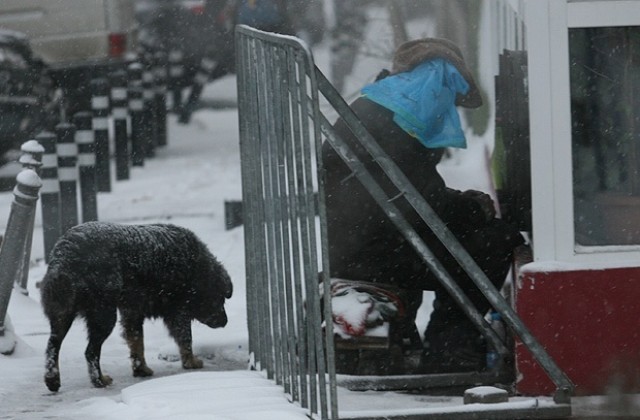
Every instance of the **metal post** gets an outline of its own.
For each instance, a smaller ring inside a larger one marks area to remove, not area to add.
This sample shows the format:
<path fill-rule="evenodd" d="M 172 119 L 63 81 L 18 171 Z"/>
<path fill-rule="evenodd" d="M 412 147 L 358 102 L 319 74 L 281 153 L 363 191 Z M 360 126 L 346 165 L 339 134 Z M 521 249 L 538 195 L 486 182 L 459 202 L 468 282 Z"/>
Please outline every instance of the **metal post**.
<path fill-rule="evenodd" d="M 146 157 L 153 157 L 155 154 L 155 145 L 157 132 L 156 125 L 156 115 L 154 103 L 154 76 L 148 65 L 144 69 L 142 75 L 143 99 L 143 115 L 144 123 L 142 124 L 143 142 L 145 154 Z"/>
<path fill-rule="evenodd" d="M 127 77 L 127 73 L 123 70 L 118 70 L 110 74 L 111 88 L 111 97 L 112 113 L 114 124 L 115 165 L 116 169 L 116 180 L 124 180 L 129 179 L 129 165 L 128 132 L 127 128 L 128 118 Z"/>
<path fill-rule="evenodd" d="M 43 146 L 44 151 L 41 170 L 42 180 L 41 203 L 42 218 L 44 245 L 44 253 L 45 263 L 49 263 L 49 254 L 61 234 L 60 197 L 60 187 L 58 177 L 58 162 L 56 150 L 56 134 L 49 132 L 41 132 L 36 137 L 36 141 Z"/>
<path fill-rule="evenodd" d="M 185 69 L 184 71 L 183 54 L 181 50 L 171 50 L 168 57 L 169 67 L 169 86 L 171 91 L 172 107 L 173 112 L 178 112 L 182 106 L 182 93 L 181 80 L 184 75 Z"/>
<path fill-rule="evenodd" d="M 98 191 L 103 192 L 111 192 L 110 160 L 109 143 L 109 123 L 108 119 L 109 113 L 109 84 L 106 78 L 98 78 L 91 81 L 93 124 L 96 161 L 95 167 L 97 187 Z"/>
<path fill-rule="evenodd" d="M 18 161 L 23 165 L 23 169 L 30 169 L 34 171 L 38 174 L 42 165 L 42 157 L 45 149 L 35 140 L 29 140 L 21 145 L 22 154 Z M 19 273 L 16 277 L 16 283 L 20 286 L 20 290 L 23 295 L 28 296 L 27 286 L 33 235 L 28 235 L 25 245 L 23 262 L 19 269 Z M 35 221 L 35 211 L 31 220 L 30 221 L 29 231 L 33 232 Z"/>
<path fill-rule="evenodd" d="M 2 247 L 0 251 L 0 339 L 9 339 L 6 335 L 6 315 L 14 283 L 20 267 L 23 262 L 23 253 L 27 239 L 32 234 L 31 223 L 34 217 L 36 203 L 39 191 L 42 185 L 40 179 L 33 169 L 23 169 L 16 177 L 17 182 L 13 191 L 14 197 Z M 11 354 L 15 347 L 15 339 L 10 343 L 2 343 L 2 354 Z"/>
<path fill-rule="evenodd" d="M 65 232 L 70 228 L 78 224 L 77 187 L 77 146 L 75 143 L 75 133 L 76 129 L 73 124 L 65 123 L 61 123 L 56 126 L 57 142 L 57 148 L 60 188 L 61 233 Z"/>
<path fill-rule="evenodd" d="M 94 134 L 92 127 L 92 114 L 88 112 L 79 112 L 74 115 L 74 123 L 76 127 L 75 136 L 75 142 L 77 146 L 78 160 L 78 168 L 81 203 L 81 213 L 83 222 L 94 221 L 98 221 L 97 208 L 97 193 L 95 167 Z"/>
<path fill-rule="evenodd" d="M 156 82 L 155 96 L 156 118 L 157 123 L 156 126 L 157 130 L 156 143 L 159 146 L 167 146 L 167 103 L 167 71 L 166 54 L 162 52 L 157 52 L 154 57 L 154 74 Z"/>

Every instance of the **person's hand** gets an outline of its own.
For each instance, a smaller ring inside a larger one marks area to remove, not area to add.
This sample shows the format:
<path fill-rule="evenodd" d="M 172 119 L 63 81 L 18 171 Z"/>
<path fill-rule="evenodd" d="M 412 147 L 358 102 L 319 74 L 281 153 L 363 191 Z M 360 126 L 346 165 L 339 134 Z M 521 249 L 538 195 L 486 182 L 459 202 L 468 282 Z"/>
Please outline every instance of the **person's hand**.
<path fill-rule="evenodd" d="M 467 190 L 462 193 L 462 195 L 468 198 L 472 199 L 479 205 L 481 210 L 484 215 L 486 221 L 493 219 L 496 215 L 496 210 L 492 199 L 489 194 L 487 194 L 481 191 L 473 190 Z"/>

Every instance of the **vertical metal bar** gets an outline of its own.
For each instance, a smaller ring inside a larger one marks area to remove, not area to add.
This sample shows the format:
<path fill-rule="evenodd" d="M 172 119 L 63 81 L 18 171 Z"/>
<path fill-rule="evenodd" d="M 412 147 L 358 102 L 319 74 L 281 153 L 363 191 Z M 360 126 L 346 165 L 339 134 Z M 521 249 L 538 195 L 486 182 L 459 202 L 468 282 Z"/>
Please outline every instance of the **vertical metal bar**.
<path fill-rule="evenodd" d="M 256 188 L 257 196 L 256 209 L 259 222 L 256 227 L 258 259 L 260 263 L 257 286 L 259 291 L 264 294 L 260 305 L 261 339 L 263 352 L 261 358 L 269 378 L 273 379 L 274 372 L 271 326 L 269 307 L 269 277 L 267 257 L 267 229 L 265 215 L 264 175 L 262 166 L 263 160 L 261 142 L 261 126 L 263 122 L 260 118 L 260 107 L 258 90 L 259 86 L 257 82 L 261 74 L 260 69 L 256 66 L 253 76 L 257 84 L 254 101 L 254 134 L 255 138 L 254 147 L 255 165 L 257 172 L 257 181 Z M 249 59 L 253 66 L 258 60 L 258 46 L 256 40 L 251 40 L 252 49 Z"/>
<path fill-rule="evenodd" d="M 314 226 L 309 224 L 307 214 L 309 210 L 305 179 L 306 172 L 304 155 L 305 151 L 304 146 L 308 142 L 309 124 L 306 111 L 308 99 L 306 92 L 306 74 L 304 70 L 304 63 L 301 64 L 296 51 L 296 73 L 298 98 L 300 102 L 301 114 L 301 135 L 296 144 L 297 180 L 297 188 L 301 230 L 301 245 L 303 261 L 303 272 L 304 296 L 307 304 L 305 325 L 307 342 L 307 365 L 310 383 L 310 409 L 312 413 L 318 413 L 318 375 L 316 355 L 316 335 L 314 329 L 318 321 L 316 316 L 313 291 L 317 289 L 317 277 L 314 285 L 310 286 L 308 279 L 312 266 L 311 259 L 316 257 L 311 254 L 310 246 L 311 236 L 310 229 Z"/>
<path fill-rule="evenodd" d="M 303 119 L 303 137 L 305 141 L 301 144 L 306 148 L 302 156 L 304 168 L 305 212 L 309 229 L 309 260 L 310 266 L 305 277 L 308 286 L 308 303 L 313 314 L 313 330 L 318 379 L 318 389 L 320 401 L 320 414 L 322 419 L 328 418 L 327 407 L 327 392 L 325 371 L 324 344 L 322 330 L 322 318 L 319 303 L 317 238 L 315 224 L 315 198 L 313 186 L 313 170 L 311 150 L 312 139 L 310 137 L 312 127 L 314 137 L 318 135 L 317 125 L 321 122 L 313 120 L 317 113 Z M 314 69 L 309 67 L 304 55 L 298 54 L 298 64 L 302 70 L 301 96 L 303 109 L 317 106 L 317 92 L 312 91 L 314 86 L 306 86 Z M 312 98 L 309 97 L 309 89 L 311 92 Z"/>
<path fill-rule="evenodd" d="M 282 83 L 286 76 L 286 67 L 283 62 L 281 46 L 275 45 L 270 48 L 269 58 L 272 65 L 272 75 L 271 79 L 272 95 L 272 102 L 274 109 L 274 120 L 275 135 L 272 141 L 274 148 L 274 158 L 276 165 L 276 171 L 278 198 L 278 206 L 276 210 L 280 222 L 278 234 L 276 238 L 278 265 L 280 270 L 279 283 L 279 313 L 282 342 L 283 379 L 285 392 L 293 395 L 294 381 L 292 377 L 293 365 L 293 356 L 292 352 L 293 344 L 290 327 L 291 313 L 289 309 L 289 285 L 291 284 L 290 237 L 289 227 L 290 223 L 286 177 L 286 166 L 285 155 L 286 133 L 284 95 Z"/>
<path fill-rule="evenodd" d="M 248 351 L 250 355 L 256 351 L 255 330 L 256 319 L 255 312 L 255 295 L 252 283 L 254 272 L 254 254 L 252 250 L 253 244 L 251 233 L 253 228 L 252 215 L 245 211 L 252 203 L 253 199 L 250 195 L 251 183 L 253 179 L 250 172 L 250 157 L 247 142 L 250 131 L 249 108 L 250 102 L 248 94 L 250 78 L 245 75 L 250 70 L 244 57 L 247 51 L 246 37 L 239 32 L 235 32 L 237 78 L 236 78 L 238 97 L 238 117 L 242 195 L 243 211 L 248 214 L 243 215 L 245 251 L 246 306 L 248 330 Z"/>
<path fill-rule="evenodd" d="M 242 140 L 246 151 L 250 181 L 250 188 L 248 196 L 251 200 L 247 202 L 248 206 L 244 208 L 244 214 L 248 218 L 253 236 L 249 237 L 250 250 L 252 254 L 252 275 L 248 280 L 253 293 L 256 305 L 255 312 L 256 329 L 255 346 L 256 369 L 263 369 L 262 364 L 268 354 L 268 319 L 265 307 L 267 304 L 266 300 L 258 297 L 259 293 L 264 295 L 267 290 L 263 285 L 265 281 L 266 269 L 264 265 L 264 219 L 262 185 L 262 173 L 260 168 L 261 164 L 258 113 L 257 72 L 253 64 L 257 58 L 255 47 L 255 41 L 247 37 L 245 40 L 246 50 L 245 54 L 242 58 L 246 64 L 248 70 L 245 79 L 245 86 L 246 101 L 249 106 L 246 114 L 248 137 Z"/>
<path fill-rule="evenodd" d="M 272 258 L 274 242 L 273 235 L 273 228 L 274 220 L 272 200 L 271 179 L 271 167 L 269 159 L 269 120 L 267 116 L 269 112 L 269 105 L 267 87 L 266 66 L 258 71 L 258 107 L 263 112 L 259 112 L 259 121 L 260 155 L 262 159 L 263 177 L 265 244 L 266 285 L 264 291 L 268 293 L 271 303 L 266 309 L 266 318 L 269 322 L 268 344 L 266 348 L 268 353 L 267 370 L 277 382 L 280 375 L 280 364 L 278 360 L 279 346 L 279 338 L 276 334 L 273 310 L 275 302 L 275 291 L 273 287 L 273 283 L 275 276 L 275 269 Z M 265 60 L 264 44 L 258 42 L 256 46 L 257 63 L 264 66 Z"/>
<path fill-rule="evenodd" d="M 266 117 L 268 122 L 267 126 L 266 149 L 269 177 L 269 191 L 270 197 L 269 206 L 268 223 L 271 229 L 271 234 L 269 247 L 270 255 L 269 261 L 272 275 L 271 279 L 273 332 L 276 355 L 276 383 L 282 384 L 285 375 L 284 354 L 284 346 L 282 334 L 282 323 L 280 311 L 280 286 L 282 275 L 282 263 L 280 254 L 281 242 L 281 218 L 279 202 L 279 195 L 277 151 L 279 139 L 276 129 L 277 114 L 276 110 L 277 102 L 273 100 L 275 94 L 272 74 L 276 72 L 273 60 L 273 47 L 268 44 L 263 44 L 263 61 L 267 65 L 264 70 L 266 91 L 264 106 Z"/>
<path fill-rule="evenodd" d="M 283 211 L 286 215 L 287 223 L 284 225 L 285 229 L 284 234 L 285 242 L 284 254 L 286 258 L 285 269 L 286 281 L 285 290 L 285 298 L 287 318 L 287 335 L 289 342 L 289 371 L 291 386 L 291 393 L 293 401 L 299 401 L 299 388 L 298 377 L 299 373 L 298 362 L 298 353 L 296 345 L 296 315 L 294 311 L 295 297 L 293 290 L 293 286 L 297 281 L 295 254 L 296 228 L 297 218 L 291 198 L 295 193 L 295 189 L 291 187 L 292 172 L 290 152 L 291 134 L 290 100 L 289 87 L 289 70 L 287 49 L 283 48 L 278 49 L 279 57 L 279 63 L 278 68 L 284 73 L 280 75 L 278 91 L 280 95 L 283 128 L 282 132 L 281 169 L 283 175 L 281 179 L 281 190 L 287 192 L 287 199 L 282 201 Z"/>
<path fill-rule="evenodd" d="M 288 87 L 291 104 L 291 122 L 292 134 L 287 151 L 289 155 L 289 176 L 290 204 L 293 215 L 293 235 L 295 242 L 293 249 L 294 253 L 294 268 L 295 276 L 294 291 L 296 302 L 297 335 L 299 344 L 298 360 L 300 372 L 300 400 L 302 407 L 309 408 L 307 381 L 309 376 L 307 363 L 308 357 L 308 350 L 305 323 L 305 310 L 302 284 L 301 247 L 300 239 L 301 235 L 300 221 L 301 217 L 300 208 L 300 196 L 297 192 L 297 171 L 299 164 L 296 153 L 296 145 L 300 140 L 301 135 L 300 128 L 301 124 L 300 120 L 301 116 L 299 101 L 299 93 L 296 72 L 295 50 L 290 49 L 287 63 L 288 69 Z"/>

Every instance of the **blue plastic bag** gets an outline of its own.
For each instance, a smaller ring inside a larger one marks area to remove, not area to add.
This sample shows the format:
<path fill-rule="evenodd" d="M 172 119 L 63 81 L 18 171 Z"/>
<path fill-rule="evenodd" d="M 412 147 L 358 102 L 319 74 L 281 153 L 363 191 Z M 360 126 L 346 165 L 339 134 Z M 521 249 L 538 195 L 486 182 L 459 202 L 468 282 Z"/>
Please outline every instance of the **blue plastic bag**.
<path fill-rule="evenodd" d="M 466 141 L 455 104 L 457 94 L 466 94 L 469 89 L 469 84 L 452 64 L 443 59 L 435 59 L 424 62 L 411 71 L 392 75 L 364 87 L 361 92 L 365 97 L 394 112 L 394 121 L 406 132 L 420 141 L 425 147 L 432 148 L 452 147 L 466 148 Z"/>

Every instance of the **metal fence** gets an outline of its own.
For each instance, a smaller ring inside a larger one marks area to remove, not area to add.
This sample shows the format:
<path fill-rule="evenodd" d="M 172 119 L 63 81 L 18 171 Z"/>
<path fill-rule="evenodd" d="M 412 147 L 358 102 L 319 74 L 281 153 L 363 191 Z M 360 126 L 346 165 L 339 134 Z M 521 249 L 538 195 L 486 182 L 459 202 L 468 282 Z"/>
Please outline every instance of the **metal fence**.
<path fill-rule="evenodd" d="M 399 230 L 491 344 L 503 355 L 510 352 L 395 206 L 393 197 L 387 196 L 344 141 L 335 132 L 319 106 L 320 94 L 357 137 L 360 144 L 379 164 L 389 179 L 454 256 L 491 303 L 534 355 L 558 387 L 555 401 L 566 403 L 573 389 L 572 384 L 527 329 L 499 292 L 389 157 L 385 154 L 332 85 L 316 67 L 310 50 L 295 38 L 267 33 L 239 25 L 236 30 L 236 41 L 243 204 L 250 351 L 255 369 L 265 370 L 297 402 L 322 418 L 338 419 L 338 412 L 332 322 L 324 323 L 322 319 L 331 319 L 330 298 L 321 305 L 321 297 L 329 295 L 327 249 L 322 180 L 321 143 L 326 140 L 333 147 Z M 375 380 L 385 382 L 379 389 L 394 389 L 393 383 L 403 383 L 402 388 L 478 383 L 475 377 L 460 378 L 460 374 L 445 375 L 407 375 Z"/>
<path fill-rule="evenodd" d="M 329 281 L 324 281 L 320 291 L 319 274 L 327 265 L 323 213 L 320 214 L 321 223 L 316 222 L 316 200 L 314 192 L 319 189 L 317 171 L 320 142 L 320 116 L 317 85 L 310 52 L 292 38 L 281 38 L 241 26 L 236 33 L 243 206 L 250 350 L 255 368 L 266 371 L 297 402 L 323 418 L 337 418 L 337 407 L 332 322 L 323 325 L 323 318 L 331 319 L 330 299 L 321 310 L 321 293 L 328 295 Z"/>

